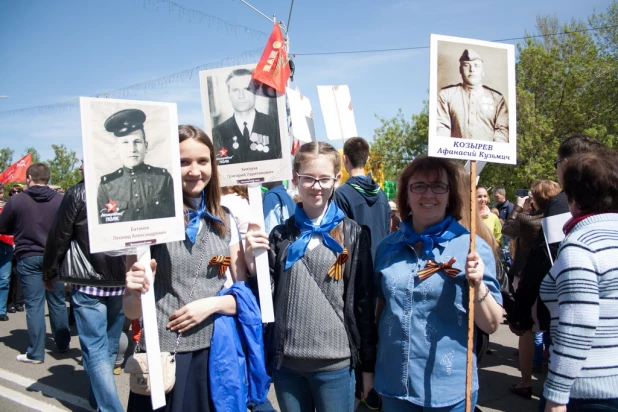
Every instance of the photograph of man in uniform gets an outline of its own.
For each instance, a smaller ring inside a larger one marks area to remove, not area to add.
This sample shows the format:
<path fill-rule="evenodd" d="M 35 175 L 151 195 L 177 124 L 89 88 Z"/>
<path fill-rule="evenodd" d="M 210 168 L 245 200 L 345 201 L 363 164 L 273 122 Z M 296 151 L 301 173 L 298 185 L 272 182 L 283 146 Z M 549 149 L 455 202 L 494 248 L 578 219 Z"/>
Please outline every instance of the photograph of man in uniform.
<path fill-rule="evenodd" d="M 439 136 L 509 143 L 509 120 L 507 104 L 501 93 L 483 84 L 484 70 L 484 62 L 479 54 L 470 48 L 464 50 L 459 59 L 459 72 L 463 82 L 442 88 L 439 93 L 437 101 L 437 135 Z"/>
<path fill-rule="evenodd" d="M 98 190 L 97 201 L 100 223 L 113 223 L 171 217 L 175 216 L 174 204 L 173 179 L 166 169 L 152 166 L 144 163 L 148 147 L 148 143 L 144 130 L 146 115 L 141 109 L 127 109 L 116 112 L 105 121 L 104 126 L 106 131 L 113 134 L 115 140 L 114 149 L 123 166 L 111 173 L 102 176 Z"/>
<path fill-rule="evenodd" d="M 272 116 L 257 111 L 255 107 L 257 89 L 261 86 L 252 80 L 252 71 L 247 69 L 236 69 L 230 73 L 225 82 L 230 102 L 235 112 L 232 116 L 212 129 L 213 141 L 217 154 L 217 159 L 219 165 L 278 159 L 282 158 L 279 125 L 277 119 Z"/>

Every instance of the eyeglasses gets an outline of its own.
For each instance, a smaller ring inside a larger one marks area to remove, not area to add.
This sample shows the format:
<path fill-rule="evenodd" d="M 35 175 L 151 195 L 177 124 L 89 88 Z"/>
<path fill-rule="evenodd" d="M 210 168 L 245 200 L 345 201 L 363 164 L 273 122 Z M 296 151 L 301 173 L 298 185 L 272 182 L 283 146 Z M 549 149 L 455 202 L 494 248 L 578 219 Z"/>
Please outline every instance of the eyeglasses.
<path fill-rule="evenodd" d="M 559 163 L 567 159 L 565 158 L 561 158 L 563 159 L 555 159 L 553 162 L 554 167 L 557 169 Z"/>
<path fill-rule="evenodd" d="M 10 191 L 11 194 L 16 194 L 21 192 L 20 190 L 16 190 L 13 189 L 11 190 Z"/>
<path fill-rule="evenodd" d="M 298 180 L 300 185 L 304 188 L 310 188 L 314 187 L 315 183 L 317 183 L 321 189 L 329 189 L 333 187 L 337 179 L 335 178 L 327 177 L 315 178 L 311 176 L 305 175 L 301 175 L 297 174 Z"/>
<path fill-rule="evenodd" d="M 434 183 L 430 184 L 422 183 L 413 183 L 409 185 L 409 191 L 412 193 L 422 194 L 426 192 L 429 187 L 431 190 L 434 194 L 444 194 L 448 192 L 450 188 L 448 184 L 440 183 Z"/>

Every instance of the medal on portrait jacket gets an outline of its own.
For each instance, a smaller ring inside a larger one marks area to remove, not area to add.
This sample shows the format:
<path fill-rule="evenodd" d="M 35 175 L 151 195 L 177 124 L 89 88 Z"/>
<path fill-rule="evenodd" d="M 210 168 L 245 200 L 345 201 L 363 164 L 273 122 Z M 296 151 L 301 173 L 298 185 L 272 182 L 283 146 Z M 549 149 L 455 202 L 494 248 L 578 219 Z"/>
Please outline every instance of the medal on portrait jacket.
<path fill-rule="evenodd" d="M 239 145 L 237 141 L 237 136 L 234 136 L 233 139 L 233 146 L 232 144 L 233 149 L 238 149 L 239 147 Z"/>
<path fill-rule="evenodd" d="M 252 133 L 250 137 L 251 142 L 250 149 L 253 151 L 257 150 L 265 153 L 269 153 L 269 136 L 267 136 L 255 133 Z"/>

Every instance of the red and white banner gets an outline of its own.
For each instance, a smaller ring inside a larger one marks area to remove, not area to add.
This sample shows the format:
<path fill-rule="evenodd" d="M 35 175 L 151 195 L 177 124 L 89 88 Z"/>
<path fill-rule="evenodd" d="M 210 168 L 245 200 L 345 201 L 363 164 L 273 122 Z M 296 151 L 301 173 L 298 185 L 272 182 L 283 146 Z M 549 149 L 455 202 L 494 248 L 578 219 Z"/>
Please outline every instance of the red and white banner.
<path fill-rule="evenodd" d="M 252 74 L 252 78 L 260 82 L 268 85 L 274 88 L 280 93 L 285 93 L 286 84 L 290 76 L 290 70 L 287 53 L 285 49 L 285 39 L 278 24 L 275 24 L 263 53 L 258 64 Z"/>
<path fill-rule="evenodd" d="M 32 156 L 30 153 L 25 156 L 10 166 L 0 174 L 0 181 L 4 184 L 11 182 L 26 182 L 26 171 L 28 167 L 32 164 Z"/>

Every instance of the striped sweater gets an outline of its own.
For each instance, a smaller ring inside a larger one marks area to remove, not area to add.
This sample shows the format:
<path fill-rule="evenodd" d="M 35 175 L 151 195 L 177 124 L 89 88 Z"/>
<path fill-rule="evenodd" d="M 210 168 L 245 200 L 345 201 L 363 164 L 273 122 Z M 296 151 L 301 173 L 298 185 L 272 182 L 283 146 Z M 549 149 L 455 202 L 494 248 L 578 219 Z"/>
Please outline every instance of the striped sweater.
<path fill-rule="evenodd" d="M 550 272 L 543 281 L 540 288 L 540 297 L 547 306 L 551 314 L 551 326 L 550 330 L 552 341 L 549 370 L 544 390 L 545 398 L 559 404 L 567 404 L 569 398 L 584 399 L 605 399 L 618 398 L 618 214 L 608 213 L 588 217 L 577 224 L 561 244 L 558 257 Z"/>

